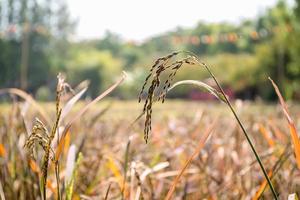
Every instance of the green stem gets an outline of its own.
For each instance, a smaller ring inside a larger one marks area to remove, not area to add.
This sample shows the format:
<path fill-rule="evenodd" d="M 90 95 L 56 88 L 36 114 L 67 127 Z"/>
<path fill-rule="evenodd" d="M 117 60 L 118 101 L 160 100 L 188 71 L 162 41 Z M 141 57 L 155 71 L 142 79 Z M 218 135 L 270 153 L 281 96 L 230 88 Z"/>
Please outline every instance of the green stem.
<path fill-rule="evenodd" d="M 200 62 L 197 60 L 200 64 L 204 66 L 214 80 L 217 85 L 217 86 L 223 95 L 227 104 L 232 112 L 242 130 L 257 160 L 266 179 L 274 197 L 277 200 L 278 198 L 277 194 L 267 173 L 257 152 L 247 132 L 239 118 L 236 113 L 230 102 L 223 89 L 211 71 L 208 66 L 204 63 Z"/>

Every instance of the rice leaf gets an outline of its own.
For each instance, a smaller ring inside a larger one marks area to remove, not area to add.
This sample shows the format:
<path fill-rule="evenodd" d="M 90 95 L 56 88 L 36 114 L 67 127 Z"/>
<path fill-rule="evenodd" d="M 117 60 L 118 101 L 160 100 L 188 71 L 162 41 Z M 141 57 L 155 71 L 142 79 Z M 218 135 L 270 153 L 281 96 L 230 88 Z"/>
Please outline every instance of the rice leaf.
<path fill-rule="evenodd" d="M 168 91 L 169 91 L 176 87 L 180 85 L 195 85 L 208 92 L 215 96 L 216 98 L 225 103 L 226 103 L 226 101 L 222 93 L 218 92 L 217 90 L 201 81 L 193 80 L 182 80 L 184 81 L 179 81 L 174 84 L 170 87 Z"/>

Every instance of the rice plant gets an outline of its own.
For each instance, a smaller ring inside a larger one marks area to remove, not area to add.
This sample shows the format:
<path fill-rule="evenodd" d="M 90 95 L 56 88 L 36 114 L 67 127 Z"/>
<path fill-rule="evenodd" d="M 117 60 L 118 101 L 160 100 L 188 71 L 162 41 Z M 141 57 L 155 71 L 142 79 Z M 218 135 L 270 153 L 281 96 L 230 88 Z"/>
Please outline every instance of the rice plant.
<path fill-rule="evenodd" d="M 145 120 L 144 136 L 146 143 L 147 143 L 152 124 L 151 122 L 152 116 L 152 106 L 155 101 L 160 101 L 160 100 L 164 103 L 166 95 L 177 72 L 185 64 L 193 66 L 199 66 L 204 67 L 215 82 L 220 92 L 212 88 L 204 83 L 197 84 L 213 94 L 225 103 L 230 109 L 236 119 L 246 138 L 260 166 L 272 192 L 274 198 L 277 199 L 278 194 L 276 192 L 261 160 L 244 126 L 239 118 L 225 93 L 223 89 L 210 69 L 205 63 L 200 61 L 198 57 L 194 54 L 190 52 L 185 51 L 181 51 L 172 53 L 164 57 L 158 58 L 150 69 L 150 72 L 145 81 L 142 87 L 139 98 L 139 102 L 141 101 L 141 97 L 148 82 L 150 82 L 150 86 L 148 87 L 146 100 L 145 101 L 143 111 L 146 115 Z M 163 72 L 169 73 L 166 80 L 163 84 L 160 79 Z M 187 54 L 187 56 L 182 59 L 178 59 L 172 60 L 179 54 Z"/>

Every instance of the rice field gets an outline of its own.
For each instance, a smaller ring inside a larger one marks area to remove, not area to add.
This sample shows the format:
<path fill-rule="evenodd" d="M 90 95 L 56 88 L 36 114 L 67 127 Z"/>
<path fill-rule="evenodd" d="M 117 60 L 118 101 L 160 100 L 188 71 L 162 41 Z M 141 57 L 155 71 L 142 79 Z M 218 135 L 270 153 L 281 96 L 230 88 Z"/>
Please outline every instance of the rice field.
<path fill-rule="evenodd" d="M 158 104 L 153 107 L 154 112 L 152 132 L 146 145 L 143 137 L 144 124 L 142 118 L 130 126 L 142 110 L 142 105 L 134 101 L 106 100 L 97 104 L 75 122 L 65 138 L 65 142 L 59 162 L 60 174 L 60 190 L 65 191 L 65 179 L 70 177 L 70 155 L 75 153 L 73 160 L 77 159 L 80 151 L 82 156 L 74 177 L 73 199 L 164 199 L 168 192 L 175 178 L 180 172 L 185 163 L 197 148 L 199 142 L 209 127 L 214 124 L 211 134 L 204 146 L 191 162 L 177 184 L 172 199 L 255 199 L 259 193 L 266 199 L 271 199 L 270 191 L 264 180 L 263 175 L 241 131 L 233 117 L 225 105 L 217 102 L 191 102 L 176 100 L 168 100 L 164 105 Z M 283 115 L 279 105 L 235 101 L 234 105 L 243 121 L 268 172 L 272 172 L 272 179 L 274 186 L 282 199 L 286 199 L 289 194 L 299 192 L 300 177 L 292 147 L 288 124 Z M 36 117 L 40 115 L 35 108 L 27 103 L 14 102 L 1 105 L 0 128 L 0 165 L 1 195 L 8 199 L 41 199 L 39 189 L 40 164 L 37 162 L 40 155 L 36 155 L 36 163 L 23 147 L 32 127 Z M 54 199 L 58 192 L 53 163 L 48 170 L 47 198 Z M 55 119 L 55 103 L 38 103 L 51 119 Z M 290 104 L 291 114 L 296 124 L 300 124 L 300 107 L 296 104 Z M 88 102 L 80 101 L 63 121 L 67 121 Z M 59 129 L 63 129 L 63 123 Z"/>

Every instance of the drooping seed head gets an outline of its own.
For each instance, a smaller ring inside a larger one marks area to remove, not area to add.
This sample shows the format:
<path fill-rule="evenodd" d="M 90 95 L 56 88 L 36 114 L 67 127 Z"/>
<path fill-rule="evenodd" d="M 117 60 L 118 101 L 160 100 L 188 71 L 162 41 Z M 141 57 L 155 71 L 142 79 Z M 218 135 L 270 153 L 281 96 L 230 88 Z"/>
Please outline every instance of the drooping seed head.
<path fill-rule="evenodd" d="M 195 57 L 189 55 L 183 59 L 176 60 L 172 62 L 170 61 L 173 59 L 181 52 L 174 52 L 164 57 L 158 58 L 154 63 L 150 69 L 149 73 L 145 80 L 139 95 L 139 102 L 140 102 L 145 89 L 148 83 L 151 85 L 148 87 L 147 94 L 144 105 L 143 111 L 146 115 L 145 120 L 144 134 L 144 138 L 147 144 L 149 133 L 151 131 L 152 119 L 152 106 L 155 101 L 160 101 L 164 103 L 168 89 L 171 87 L 171 84 L 175 77 L 177 72 L 184 64 L 193 65 L 195 64 Z M 169 73 L 166 80 L 163 82 L 161 82 L 161 78 L 165 73 Z M 154 96 L 158 93 L 157 97 Z M 159 90 L 162 88 L 161 92 Z"/>

